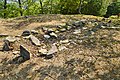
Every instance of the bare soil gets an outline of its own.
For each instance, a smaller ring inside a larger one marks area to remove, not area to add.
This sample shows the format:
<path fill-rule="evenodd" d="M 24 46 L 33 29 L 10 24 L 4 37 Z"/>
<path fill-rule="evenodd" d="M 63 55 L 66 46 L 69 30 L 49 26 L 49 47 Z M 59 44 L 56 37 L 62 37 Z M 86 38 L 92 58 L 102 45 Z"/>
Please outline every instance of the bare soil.
<path fill-rule="evenodd" d="M 21 39 L 23 40 L 17 42 L 13 45 L 14 49 L 13 51 L 4 52 L 0 51 L 0 80 L 120 80 L 120 29 L 100 29 L 97 31 L 92 35 L 84 39 L 80 38 L 90 29 L 94 27 L 95 26 L 86 25 L 87 29 L 88 30 L 83 30 L 81 34 L 77 35 L 73 34 L 73 33 L 75 29 L 72 29 L 58 34 L 59 38 L 50 40 L 47 40 L 42 37 L 41 34 L 36 36 L 41 42 L 41 46 L 39 47 L 34 46 L 29 40 Z M 24 30 L 33 30 L 33 29 L 37 30 L 41 28 L 42 27 L 51 27 L 53 28 L 57 26 L 55 25 L 64 25 L 69 22 L 77 20 L 86 19 L 102 21 L 102 17 L 91 16 L 83 15 L 41 15 L 39 16 L 31 16 L 27 18 L 22 17 L 20 18 L 10 19 L 4 20 L 0 20 L 0 33 L 8 34 L 12 36 L 14 36 L 21 35 Z M 62 41 L 62 38 L 67 39 L 69 39 L 71 42 L 63 44 L 58 44 L 64 46 L 67 48 L 66 50 L 58 51 L 54 56 L 52 59 L 46 59 L 39 57 L 35 56 L 40 48 L 41 47 L 46 46 L 48 47 L 45 47 L 49 49 L 50 45 L 57 42 L 60 42 L 60 38 Z M 20 54 L 13 54 L 14 51 L 19 51 L 19 45 L 22 45 L 21 44 L 28 48 L 28 49 L 32 55 L 31 59 L 24 62 L 20 64 L 10 64 L 9 62 L 17 56 Z M 119 26 L 120 19 L 106 19 L 109 20 L 105 22 L 107 22 L 110 20 L 118 26 Z M 3 39 L 4 38 L 0 38 L 1 44 Z M 75 28 L 78 29 L 80 28 Z"/>

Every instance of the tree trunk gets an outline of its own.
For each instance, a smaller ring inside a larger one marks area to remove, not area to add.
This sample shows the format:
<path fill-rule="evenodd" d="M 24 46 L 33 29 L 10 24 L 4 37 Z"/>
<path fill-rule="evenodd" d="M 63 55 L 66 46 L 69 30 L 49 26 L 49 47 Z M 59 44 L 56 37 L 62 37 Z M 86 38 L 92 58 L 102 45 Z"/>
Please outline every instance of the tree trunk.
<path fill-rule="evenodd" d="M 7 7 L 6 4 L 7 6 L 7 0 L 4 0 L 4 9 L 5 11 Z M 4 13 L 4 18 L 6 18 L 6 11 Z"/>
<path fill-rule="evenodd" d="M 79 7 L 79 14 L 81 14 L 82 2 L 84 0 L 80 0 Z"/>
<path fill-rule="evenodd" d="M 21 4 L 21 0 L 18 0 L 19 4 L 20 11 L 20 15 L 23 16 L 22 8 Z"/>
<path fill-rule="evenodd" d="M 41 0 L 39 0 L 41 8 L 42 14 L 44 13 L 43 10 L 43 5 Z"/>

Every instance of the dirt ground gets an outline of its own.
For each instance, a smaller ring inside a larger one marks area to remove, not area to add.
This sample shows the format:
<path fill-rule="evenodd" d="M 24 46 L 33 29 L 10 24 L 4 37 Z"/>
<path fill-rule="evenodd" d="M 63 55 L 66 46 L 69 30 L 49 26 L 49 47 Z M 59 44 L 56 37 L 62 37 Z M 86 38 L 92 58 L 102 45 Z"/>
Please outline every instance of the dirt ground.
<path fill-rule="evenodd" d="M 32 43 L 28 40 L 22 39 L 23 40 L 14 43 L 14 50 L 12 51 L 8 51 L 6 52 L 0 51 L 0 80 L 120 80 L 120 29 L 100 29 L 98 30 L 93 34 L 86 38 L 82 39 L 83 35 L 87 33 L 88 31 L 94 27 L 95 26 L 91 26 L 91 23 L 86 25 L 87 29 L 83 30 L 80 34 L 73 34 L 75 30 L 77 30 L 80 28 L 77 28 L 65 31 L 66 32 L 61 32 L 57 34 L 59 38 L 55 39 L 47 40 L 42 37 L 41 38 L 41 34 L 36 36 L 41 42 L 41 46 L 37 47 L 31 44 Z M 42 27 L 49 27 L 53 28 L 57 26 L 58 25 L 64 25 L 69 22 L 84 19 L 88 19 L 93 21 L 97 19 L 99 23 L 99 21 L 104 22 L 102 17 L 91 16 L 83 15 L 40 15 L 42 16 L 37 16 L 25 18 L 24 17 L 12 19 L 2 20 L 0 20 L 0 34 L 7 34 L 11 36 L 14 36 L 21 35 L 24 30 L 34 30 L 32 29 L 38 30 Z M 67 49 L 60 51 L 57 52 L 52 59 L 45 59 L 41 57 L 37 57 L 36 55 L 39 49 L 43 46 L 48 46 L 47 48 L 49 49 L 49 47 L 52 43 L 58 43 L 58 46 L 65 46 Z M 27 47 L 30 52 L 33 56 L 28 60 L 20 64 L 10 64 L 9 62 L 17 56 L 20 54 L 13 54 L 14 51 L 19 51 L 19 45 L 22 45 L 21 44 Z M 112 24 L 116 22 L 115 26 L 120 26 L 119 21 L 120 23 L 120 19 L 108 19 L 106 22 L 107 24 L 109 20 L 112 20 Z M 64 39 L 65 40 L 69 39 L 69 42 L 64 43 L 60 43 L 60 41 Z M 3 42 L 2 41 L 4 37 L 0 38 L 0 42 Z"/>

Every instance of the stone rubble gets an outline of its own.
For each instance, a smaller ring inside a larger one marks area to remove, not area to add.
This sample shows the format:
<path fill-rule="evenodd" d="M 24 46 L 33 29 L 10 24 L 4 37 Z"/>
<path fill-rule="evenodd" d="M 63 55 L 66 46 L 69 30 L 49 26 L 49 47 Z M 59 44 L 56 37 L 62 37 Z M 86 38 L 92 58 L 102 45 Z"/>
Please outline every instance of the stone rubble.
<path fill-rule="evenodd" d="M 45 79 L 52 80 L 50 79 L 59 80 L 84 80 L 88 79 L 92 80 L 96 79 L 97 80 L 119 80 L 120 78 L 119 73 L 120 73 L 119 69 L 120 61 L 119 55 L 120 49 L 120 41 L 119 30 L 110 30 L 107 28 L 112 28 L 110 23 L 100 21 L 96 19 L 97 20 L 87 19 L 82 19 L 80 20 L 71 22 L 64 25 L 46 27 L 45 25 L 41 28 L 30 30 L 23 31 L 23 34 L 19 36 L 13 37 L 10 36 L 10 35 L 2 37 L 0 35 L 0 54 L 1 55 L 6 56 L 4 60 L 1 56 L 0 57 L 0 79 L 3 80 L 16 79 L 14 80 L 23 79 L 27 79 L 32 80 L 30 79 L 39 80 L 47 80 Z M 13 59 L 11 64 L 9 64 L 9 60 L 5 60 L 10 56 L 10 60 Z M 63 29 L 63 31 L 59 30 Z M 13 49 L 10 48 L 13 47 Z M 20 64 L 15 64 L 18 63 Z"/>
<path fill-rule="evenodd" d="M 107 28 L 105 27 L 111 26 L 109 22 L 109 25 L 107 23 L 99 22 L 92 20 L 91 21 L 86 19 L 83 19 L 79 21 L 70 22 L 72 23 L 67 23 L 64 25 L 60 25 L 55 27 L 57 28 L 52 28 L 42 27 L 42 33 L 43 37 L 49 41 L 50 41 L 49 39 L 57 39 L 56 40 L 60 37 L 62 37 L 58 34 L 65 32 L 66 31 L 74 30 L 69 34 L 77 34 L 78 36 L 78 37 L 76 35 L 76 38 L 79 38 L 78 34 L 82 34 L 82 31 L 86 31 L 84 35 L 80 38 L 82 39 L 88 38 L 90 35 L 94 35 L 96 31 L 100 30 L 98 29 Z M 4 34 L 0 34 L 0 37 L 6 37 L 3 45 L 0 45 L 0 51 L 9 51 L 11 50 L 10 45 L 10 43 L 15 44 L 17 44 L 14 42 L 18 41 L 22 41 L 20 40 L 23 39 L 26 41 L 28 40 L 30 41 L 37 47 L 41 47 L 42 44 L 41 43 L 39 39 L 37 38 L 40 33 L 39 34 L 39 30 L 26 30 L 24 31 L 23 31 L 22 35 L 16 36 L 20 39 L 18 40 L 16 37 L 12 37 L 8 35 Z M 59 52 L 57 51 L 61 51 L 64 50 L 69 49 L 65 47 L 68 46 L 71 44 L 71 43 L 76 45 L 77 45 L 75 41 L 77 41 L 77 40 L 61 39 L 59 39 L 61 40 L 57 42 L 58 46 L 54 45 L 51 46 L 51 49 L 47 49 L 47 48 L 42 49 L 42 48 L 38 50 L 38 54 L 40 54 L 41 56 L 41 54 L 45 55 L 45 57 L 50 59 L 51 58 L 53 57 L 53 54 Z M 17 50 L 20 50 L 20 55 L 23 59 L 28 60 L 30 59 L 30 52 L 26 49 L 28 48 L 25 48 L 21 45 L 20 44 L 20 49 Z M 89 28 L 85 26 L 85 24 L 95 26 L 91 29 L 89 29 Z M 15 55 L 19 53 L 18 51 L 13 51 L 13 55 L 14 53 Z M 80 40 L 79 39 L 79 43 L 81 43 L 84 41 Z M 66 46 L 63 46 L 60 44 L 65 44 Z M 71 42 L 73 41 L 73 42 L 74 43 Z"/>

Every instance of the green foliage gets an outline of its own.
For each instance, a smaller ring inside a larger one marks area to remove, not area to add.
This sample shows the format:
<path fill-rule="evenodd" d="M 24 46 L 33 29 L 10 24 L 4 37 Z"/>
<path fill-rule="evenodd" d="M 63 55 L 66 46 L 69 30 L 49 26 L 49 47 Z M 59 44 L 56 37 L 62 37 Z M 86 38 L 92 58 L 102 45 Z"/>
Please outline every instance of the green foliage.
<path fill-rule="evenodd" d="M 23 8 L 25 9 L 23 11 L 24 15 L 33 15 L 41 13 L 40 12 L 40 7 L 39 3 L 35 3 L 31 2 L 23 6 L 27 8 Z M 26 7 L 26 5 L 27 5 L 27 6 Z"/>
<path fill-rule="evenodd" d="M 4 0 L 0 0 L 0 17 L 4 17 L 4 13 L 7 13 L 6 18 L 16 17 L 21 16 L 22 13 L 23 16 L 30 15 L 47 14 L 78 14 L 79 12 L 79 11 L 83 13 L 81 14 L 89 14 L 93 15 L 102 16 L 106 14 L 106 10 L 108 15 L 109 14 L 110 16 L 110 13 L 115 14 L 119 12 L 120 11 L 116 9 L 118 9 L 120 5 L 119 4 L 115 4 L 116 1 L 120 1 L 118 0 L 20 0 L 21 4 L 21 8 L 19 5 L 18 0 L 8 0 L 11 2 L 7 3 L 7 7 L 5 10 L 3 6 L 4 6 Z M 108 5 L 113 2 L 115 3 L 113 4 L 108 7 L 108 6 Z M 115 6 L 114 9 L 116 10 L 112 10 L 113 8 L 113 6 Z M 108 12 L 107 10 L 107 6 L 108 8 Z"/>
<path fill-rule="evenodd" d="M 7 17 L 11 18 L 14 17 L 20 16 L 19 10 L 19 6 L 18 8 L 16 3 L 10 3 L 12 4 L 7 4 L 7 10 L 6 8 Z"/>
<path fill-rule="evenodd" d="M 116 14 L 120 13 L 120 2 L 117 2 L 110 4 L 107 9 L 106 17 L 108 17 L 112 15 L 116 15 Z"/>
<path fill-rule="evenodd" d="M 60 10 L 62 14 L 73 14 L 78 13 L 78 10 L 77 10 L 79 6 L 79 1 L 81 0 L 60 0 L 60 4 L 59 7 L 60 5 Z"/>
<path fill-rule="evenodd" d="M 112 0 L 91 0 L 87 1 L 88 0 L 84 1 L 83 8 L 82 9 L 82 13 L 85 14 L 97 15 L 98 16 L 99 15 L 100 16 L 105 14 L 106 12 L 106 10 L 111 1 Z"/>
<path fill-rule="evenodd" d="M 3 2 L 0 2 L 0 17 L 3 17 L 3 13 L 4 11 L 3 6 Z"/>

